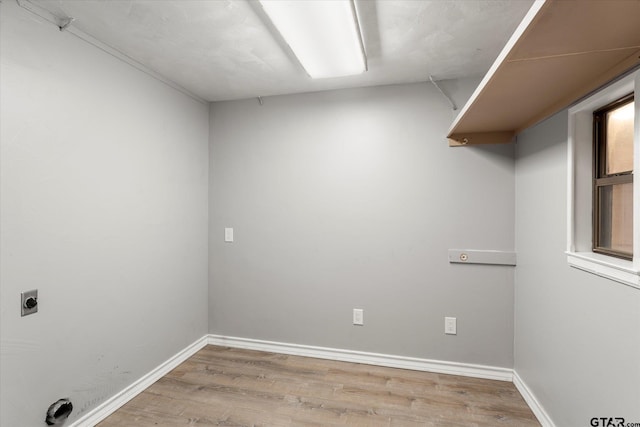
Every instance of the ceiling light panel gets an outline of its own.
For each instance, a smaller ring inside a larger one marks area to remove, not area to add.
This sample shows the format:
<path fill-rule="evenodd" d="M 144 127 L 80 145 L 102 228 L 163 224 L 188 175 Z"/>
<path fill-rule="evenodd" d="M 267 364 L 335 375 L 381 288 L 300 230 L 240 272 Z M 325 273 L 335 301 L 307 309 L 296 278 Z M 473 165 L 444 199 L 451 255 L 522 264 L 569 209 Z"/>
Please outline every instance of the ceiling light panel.
<path fill-rule="evenodd" d="M 326 78 L 362 74 L 366 69 L 366 62 L 354 6 L 351 0 L 336 0 L 332 1 L 320 0 L 260 0 L 262 8 L 289 46 L 311 78 Z"/>

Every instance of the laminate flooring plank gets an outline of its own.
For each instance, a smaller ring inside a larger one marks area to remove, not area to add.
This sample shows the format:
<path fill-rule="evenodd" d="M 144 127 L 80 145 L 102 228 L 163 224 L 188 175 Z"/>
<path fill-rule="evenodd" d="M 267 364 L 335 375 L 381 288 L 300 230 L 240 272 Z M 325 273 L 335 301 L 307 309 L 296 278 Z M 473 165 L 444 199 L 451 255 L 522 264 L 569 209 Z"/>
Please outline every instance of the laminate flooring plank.
<path fill-rule="evenodd" d="M 206 346 L 100 423 L 98 427 L 245 426 L 323 426 L 411 427 L 416 426 L 458 427 L 539 426 L 538 422 L 512 383 L 311 358 L 216 346 Z"/>

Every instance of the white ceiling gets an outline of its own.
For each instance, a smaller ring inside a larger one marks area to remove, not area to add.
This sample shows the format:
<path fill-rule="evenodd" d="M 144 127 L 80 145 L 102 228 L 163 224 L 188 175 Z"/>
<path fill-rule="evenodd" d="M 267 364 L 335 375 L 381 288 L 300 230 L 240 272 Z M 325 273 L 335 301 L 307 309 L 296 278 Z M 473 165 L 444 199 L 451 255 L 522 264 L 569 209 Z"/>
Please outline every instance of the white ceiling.
<path fill-rule="evenodd" d="M 436 81 L 484 74 L 488 69 L 534 1 L 527 0 L 356 0 L 370 70 L 361 75 L 329 79 L 312 80 L 303 70 L 265 23 L 255 2 L 243 0 L 29 0 L 59 17 L 74 17 L 72 26 L 126 55 L 203 99 L 213 101 L 344 88 L 426 81 L 431 74 Z"/>

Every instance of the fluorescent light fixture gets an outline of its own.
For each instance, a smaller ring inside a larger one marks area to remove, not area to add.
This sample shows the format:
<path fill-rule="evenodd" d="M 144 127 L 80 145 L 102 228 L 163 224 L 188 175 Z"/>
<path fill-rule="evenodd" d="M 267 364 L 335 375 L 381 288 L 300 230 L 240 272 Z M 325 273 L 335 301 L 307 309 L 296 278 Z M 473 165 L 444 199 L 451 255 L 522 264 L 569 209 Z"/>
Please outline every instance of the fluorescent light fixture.
<path fill-rule="evenodd" d="M 324 78 L 345 76 L 359 74 L 366 70 L 366 60 L 353 0 L 259 0 L 264 11 L 278 30 L 311 78 Z"/>

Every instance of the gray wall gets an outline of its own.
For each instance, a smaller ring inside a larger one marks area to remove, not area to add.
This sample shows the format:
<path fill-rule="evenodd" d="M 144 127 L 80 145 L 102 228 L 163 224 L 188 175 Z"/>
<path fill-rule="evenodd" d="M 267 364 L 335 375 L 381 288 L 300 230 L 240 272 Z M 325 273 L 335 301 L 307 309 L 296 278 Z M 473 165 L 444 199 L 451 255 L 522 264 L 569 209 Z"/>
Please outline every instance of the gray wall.
<path fill-rule="evenodd" d="M 76 406 L 71 419 L 76 419 L 207 333 L 207 261 L 208 108 L 48 23 L 43 23 L 10 0 L 0 3 L 1 108 L 0 317 L 1 352 L 0 375 L 0 425 L 10 427 L 42 426 L 48 406 L 60 397 L 70 397 Z M 39 288 L 40 309 L 36 315 L 20 318 L 20 291 Z"/>
<path fill-rule="evenodd" d="M 263 107 L 254 100 L 215 103 L 208 108 L 23 11 L 12 2 L 1 2 L 1 88 L 0 333 L 0 426 L 41 426 L 47 406 L 60 397 L 70 397 L 76 405 L 73 421 L 208 332 L 215 334 L 515 368 L 558 426 L 588 425 L 590 417 L 623 416 L 634 422 L 640 420 L 640 292 L 568 267 L 564 256 L 566 229 L 566 111 L 522 134 L 514 146 L 448 148 L 444 136 L 454 115 L 441 95 L 429 84 L 417 84 L 265 98 Z M 448 264 L 447 248 L 514 249 L 518 254 L 518 269 L 507 267 Z M 19 293 L 32 288 L 40 289 L 40 313 L 20 318 Z M 469 96 L 478 80 L 443 83 L 459 106 Z M 458 317 L 458 336 L 443 335 L 443 316 Z M 365 308 L 365 327 L 351 326 L 351 309 Z M 236 242 L 223 242 L 223 227 L 235 228 Z"/>
<path fill-rule="evenodd" d="M 536 396 L 557 426 L 587 426 L 591 417 L 625 417 L 627 422 L 640 422 L 640 292 L 636 289 L 569 267 L 564 253 L 566 245 L 567 112 L 563 111 L 519 136 L 516 151 L 516 249 L 518 253 L 518 266 L 516 270 L 515 314 L 515 369 Z"/>
<path fill-rule="evenodd" d="M 449 265 L 447 254 L 449 248 L 514 250 L 514 163 L 512 146 L 450 149 L 444 137 L 454 116 L 446 100 L 429 84 L 414 84 L 265 98 L 263 107 L 255 99 L 211 104 L 210 263 L 210 333 L 231 336 L 508 367 L 513 367 L 513 267 Z M 460 106 L 475 87 L 477 80 L 444 84 Z M 444 336 L 444 316 L 458 317 L 458 336 Z M 365 327 L 352 326 L 352 308 L 364 308 Z M 224 227 L 235 228 L 235 243 L 224 243 Z"/>

